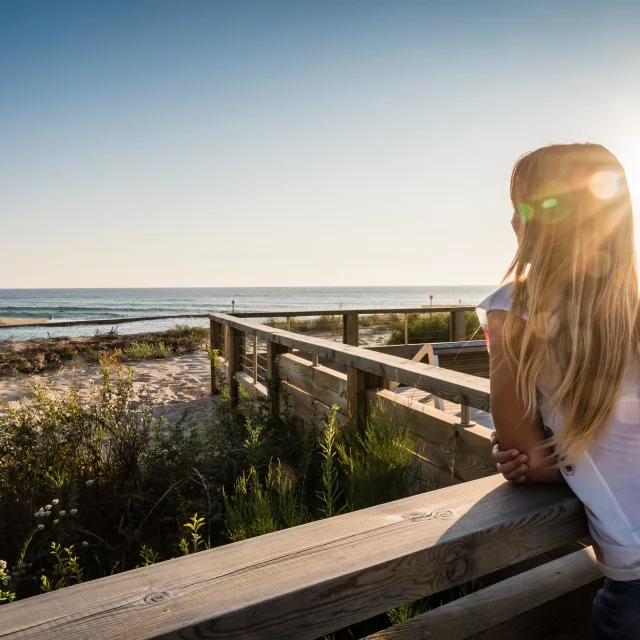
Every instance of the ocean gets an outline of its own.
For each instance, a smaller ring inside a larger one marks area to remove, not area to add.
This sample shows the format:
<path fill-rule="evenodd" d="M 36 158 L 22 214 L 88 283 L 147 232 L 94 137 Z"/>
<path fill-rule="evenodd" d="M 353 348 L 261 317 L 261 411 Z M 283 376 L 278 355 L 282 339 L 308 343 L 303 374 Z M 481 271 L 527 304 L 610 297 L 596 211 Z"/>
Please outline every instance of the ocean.
<path fill-rule="evenodd" d="M 0 318 L 23 318 L 46 319 L 52 316 L 57 320 L 112 318 L 212 312 L 251 311 L 331 310 L 376 308 L 387 309 L 426 306 L 433 295 L 433 304 L 477 304 L 497 286 L 483 286 L 357 287 L 164 288 L 132 289 L 24 289 L 0 290 Z M 57 328 L 43 326 L 36 328 L 0 328 L 0 340 L 24 340 L 37 337 L 94 335 L 96 330 L 109 331 L 109 326 Z M 118 331 L 123 334 L 163 330 L 183 320 L 163 320 L 120 325 Z M 207 326 L 207 320 L 189 319 L 188 324 Z"/>

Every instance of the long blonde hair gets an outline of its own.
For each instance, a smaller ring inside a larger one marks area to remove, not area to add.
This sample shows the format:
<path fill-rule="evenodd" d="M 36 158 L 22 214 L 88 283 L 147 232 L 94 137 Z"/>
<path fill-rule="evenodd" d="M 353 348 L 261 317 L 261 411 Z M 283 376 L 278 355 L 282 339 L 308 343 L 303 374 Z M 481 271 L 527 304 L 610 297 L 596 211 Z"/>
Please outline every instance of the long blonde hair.
<path fill-rule="evenodd" d="M 505 322 L 503 344 L 508 360 L 517 369 L 517 390 L 528 412 L 535 414 L 537 407 L 536 380 L 547 363 L 552 363 L 554 393 L 549 400 L 564 421 L 552 441 L 565 465 L 583 453 L 612 415 L 631 354 L 638 355 L 639 334 L 637 327 L 639 293 L 634 243 L 632 208 L 624 169 L 614 155 L 602 146 L 593 144 L 571 144 L 544 147 L 521 157 L 514 166 L 511 182 L 511 200 L 519 218 L 518 249 L 505 277 L 514 281 L 512 309 Z M 527 317 L 523 331 L 519 315 Z"/>

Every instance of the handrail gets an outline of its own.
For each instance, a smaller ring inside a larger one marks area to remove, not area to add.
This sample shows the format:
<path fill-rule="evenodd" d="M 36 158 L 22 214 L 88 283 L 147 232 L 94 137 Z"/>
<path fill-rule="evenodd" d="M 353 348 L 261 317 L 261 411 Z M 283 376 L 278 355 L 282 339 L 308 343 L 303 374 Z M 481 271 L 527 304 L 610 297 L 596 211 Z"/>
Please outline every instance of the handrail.
<path fill-rule="evenodd" d="M 587 530 L 582 505 L 565 486 L 516 487 L 497 475 L 270 534 L 82 584 L 0 607 L 0 639 L 24 638 L 81 640 L 101 637 L 113 639 L 187 637 L 310 640 L 410 602 L 553 549 L 585 535 Z"/>
<path fill-rule="evenodd" d="M 393 381 L 418 388 L 459 404 L 464 404 L 486 411 L 490 411 L 489 380 L 472 376 L 422 363 L 410 362 L 403 358 L 375 351 L 338 343 L 330 340 L 300 335 L 226 314 L 215 313 L 209 315 L 209 319 L 244 333 L 264 339 L 287 348 L 294 348 L 324 357 L 332 361 Z"/>
<path fill-rule="evenodd" d="M 297 311 L 293 310 L 285 311 L 237 312 L 232 312 L 231 315 L 241 318 L 264 318 L 326 316 L 361 315 L 394 314 L 452 312 L 460 312 L 475 311 L 476 305 L 431 305 L 423 307 L 397 308 L 342 309 L 330 310 L 311 310 Z"/>
<path fill-rule="evenodd" d="M 405 308 L 330 310 L 303 310 L 240 312 L 233 312 L 229 315 L 240 318 L 276 318 L 283 317 L 287 318 L 302 317 L 387 314 L 429 313 L 446 312 L 450 313 L 472 311 L 476 308 L 471 305 L 451 305 L 449 306 L 431 306 L 415 308 Z M 108 318 L 53 321 L 43 321 L 17 325 L 0 325 L 0 329 L 31 328 L 41 327 L 58 328 L 63 327 L 120 324 L 157 320 L 188 318 L 206 318 L 210 315 L 206 313 L 202 314 L 185 314 Z"/>

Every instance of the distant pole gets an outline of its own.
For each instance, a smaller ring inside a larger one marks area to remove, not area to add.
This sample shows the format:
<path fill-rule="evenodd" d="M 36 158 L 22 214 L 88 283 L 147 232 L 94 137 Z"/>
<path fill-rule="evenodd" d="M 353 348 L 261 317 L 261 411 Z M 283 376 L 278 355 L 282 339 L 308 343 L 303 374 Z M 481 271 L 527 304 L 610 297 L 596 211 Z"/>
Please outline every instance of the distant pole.
<path fill-rule="evenodd" d="M 461 300 L 460 298 L 458 304 L 461 305 Z"/>
<path fill-rule="evenodd" d="M 234 312 L 235 308 L 235 302 L 236 301 L 232 300 L 232 313 Z"/>
<path fill-rule="evenodd" d="M 433 303 L 433 295 L 430 295 L 430 304 L 432 307 Z"/>

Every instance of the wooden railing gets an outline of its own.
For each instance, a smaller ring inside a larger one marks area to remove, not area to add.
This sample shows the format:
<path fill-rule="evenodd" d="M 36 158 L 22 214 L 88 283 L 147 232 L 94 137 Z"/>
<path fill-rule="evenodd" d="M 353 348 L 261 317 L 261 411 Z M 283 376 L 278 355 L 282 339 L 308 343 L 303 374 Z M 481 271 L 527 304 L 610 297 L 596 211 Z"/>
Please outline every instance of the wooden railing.
<path fill-rule="evenodd" d="M 358 318 L 362 315 L 370 315 L 387 314 L 404 315 L 404 324 L 405 344 L 408 344 L 408 324 L 409 314 L 450 313 L 450 340 L 455 341 L 464 339 L 466 326 L 465 313 L 474 310 L 474 306 L 466 305 L 433 306 L 405 308 L 389 308 L 337 310 L 299 310 L 240 312 L 233 312 L 229 315 L 240 318 L 285 318 L 290 329 L 291 319 L 299 317 L 312 317 L 341 316 L 343 327 L 343 342 L 357 346 L 358 334 Z M 177 314 L 173 315 L 138 316 L 134 317 L 64 320 L 37 322 L 17 326 L 7 325 L 0 325 L 0 329 L 33 328 L 56 328 L 80 326 L 93 326 L 114 325 L 157 320 L 178 319 L 207 318 L 210 314 Z"/>
<path fill-rule="evenodd" d="M 76 639 L 93 638 L 225 638 L 313 640 L 405 604 L 482 577 L 485 588 L 370 637 L 377 639 L 444 638 L 448 640 L 541 637 L 587 638 L 588 606 L 599 576 L 591 550 L 585 549 L 543 564 L 540 556 L 587 535 L 583 506 L 566 487 L 511 485 L 494 473 L 487 448 L 488 434 L 479 427 L 461 428 L 424 403 L 401 402 L 386 386 L 391 379 L 479 409 L 490 410 L 488 380 L 328 340 L 306 337 L 225 314 L 211 314 L 211 346 L 220 352 L 232 392 L 240 383 L 259 393 L 260 383 L 244 369 L 243 362 L 259 362 L 258 341 L 263 341 L 266 377 L 275 375 L 278 366 L 298 374 L 297 385 L 282 378 L 282 384 L 316 400 L 324 392 L 327 400 L 347 394 L 342 406 L 351 419 L 363 420 L 372 401 L 386 400 L 429 441 L 429 462 L 440 467 L 449 463 L 442 450 L 452 446 L 465 453 L 458 479 L 470 481 L 400 500 L 112 576 L 0 607 L 0 638 Z M 329 371 L 319 360 L 346 366 L 346 373 L 328 379 Z M 481 635 L 494 628 L 498 634 Z M 295 353 L 310 354 L 311 361 Z"/>
<path fill-rule="evenodd" d="M 578 500 L 566 489 L 511 486 L 495 476 L 383 505 L 138 569 L 0 607 L 0 638 L 76 639 L 97 638 L 274 638 L 299 640 L 316 638 L 420 598 L 466 582 L 568 543 L 585 534 L 584 514 Z M 465 636 L 462 629 L 447 639 L 469 637 L 480 628 L 471 619 Z M 596 569 L 586 570 L 579 587 L 598 578 Z M 494 611 L 484 615 L 491 620 L 505 611 Z"/>

